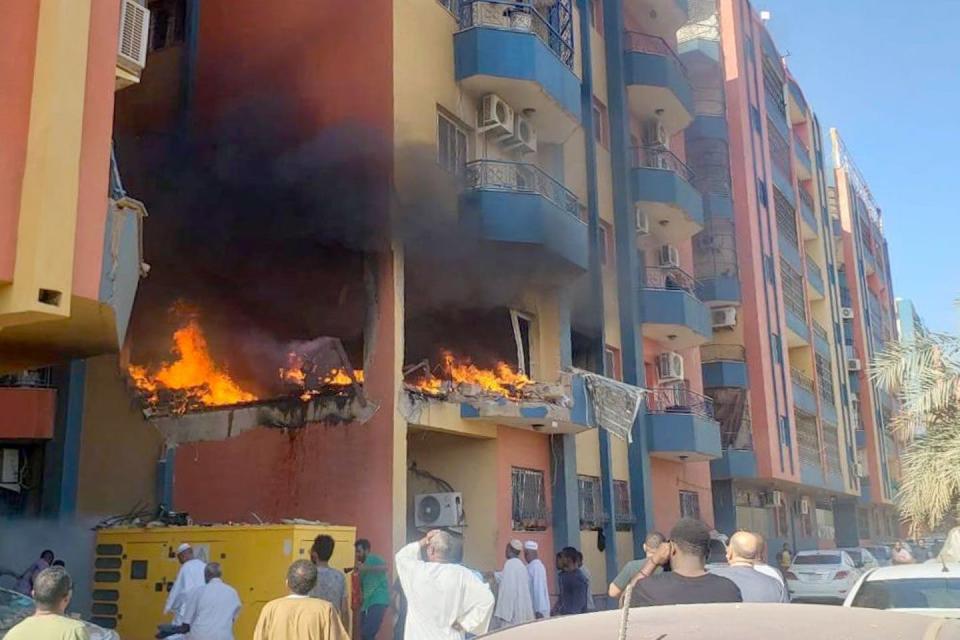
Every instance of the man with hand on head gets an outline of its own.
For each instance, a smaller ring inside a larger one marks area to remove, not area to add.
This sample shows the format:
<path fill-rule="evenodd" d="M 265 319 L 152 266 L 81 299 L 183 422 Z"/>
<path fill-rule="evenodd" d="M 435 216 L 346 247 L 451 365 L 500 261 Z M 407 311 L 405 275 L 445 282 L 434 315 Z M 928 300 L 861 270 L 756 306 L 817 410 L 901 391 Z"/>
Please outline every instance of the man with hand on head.
<path fill-rule="evenodd" d="M 645 558 L 633 560 L 626 563 L 608 587 L 608 594 L 610 598 L 619 599 L 626 588 L 634 579 L 641 579 L 662 571 L 663 567 L 654 562 L 653 557 L 656 551 L 664 541 L 665 537 L 660 533 L 655 531 L 648 534 L 643 544 Z"/>

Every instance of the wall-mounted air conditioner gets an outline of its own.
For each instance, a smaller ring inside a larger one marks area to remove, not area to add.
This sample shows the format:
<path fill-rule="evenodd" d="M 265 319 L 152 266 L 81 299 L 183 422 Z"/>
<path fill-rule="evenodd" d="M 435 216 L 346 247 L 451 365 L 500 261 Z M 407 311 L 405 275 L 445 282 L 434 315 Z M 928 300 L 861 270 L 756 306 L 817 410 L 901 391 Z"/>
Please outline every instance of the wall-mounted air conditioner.
<path fill-rule="evenodd" d="M 858 358 L 847 358 L 847 370 L 851 372 L 858 372 L 862 370 L 862 361 Z"/>
<path fill-rule="evenodd" d="M 132 73 L 139 75 L 145 66 L 149 34 L 150 14 L 148 9 L 134 0 L 121 0 L 120 7 L 120 19 L 118 41 L 117 62 L 118 66 Z"/>
<path fill-rule="evenodd" d="M 854 319 L 854 314 L 853 309 L 849 307 L 841 307 L 840 311 L 840 315 L 842 319 Z"/>
<path fill-rule="evenodd" d="M 513 108 L 497 95 L 492 93 L 484 96 L 482 100 L 478 131 L 485 134 L 501 136 L 509 138 L 514 133 L 515 117 Z"/>
<path fill-rule="evenodd" d="M 519 114 L 515 114 L 514 121 L 513 132 L 511 136 L 504 141 L 504 146 L 509 149 L 523 153 L 535 153 L 537 149 L 537 135 L 536 130 L 530 120 Z"/>
<path fill-rule="evenodd" d="M 678 353 L 674 352 L 665 352 L 658 355 L 657 362 L 658 377 L 662 381 L 670 381 L 683 380 L 684 376 L 684 364 L 682 356 Z"/>
<path fill-rule="evenodd" d="M 415 524 L 417 528 L 431 528 L 461 526 L 463 522 L 463 514 L 462 495 L 458 492 L 420 494 L 415 496 Z"/>
<path fill-rule="evenodd" d="M 735 327 L 736 323 L 736 307 L 729 306 L 715 308 L 711 310 L 712 329 L 731 329 Z"/>
<path fill-rule="evenodd" d="M 680 258 L 678 249 L 672 245 L 662 245 L 659 250 L 658 255 L 658 264 L 662 267 L 680 267 Z"/>

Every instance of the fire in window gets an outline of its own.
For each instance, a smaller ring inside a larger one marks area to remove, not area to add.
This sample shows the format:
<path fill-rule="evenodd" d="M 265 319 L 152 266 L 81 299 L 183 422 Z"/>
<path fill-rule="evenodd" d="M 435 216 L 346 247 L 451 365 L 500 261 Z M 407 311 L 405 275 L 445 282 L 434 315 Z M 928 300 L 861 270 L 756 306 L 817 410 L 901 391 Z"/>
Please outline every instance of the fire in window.
<path fill-rule="evenodd" d="M 623 531 L 630 530 L 634 522 L 634 517 L 631 510 L 629 486 L 628 481 L 618 480 L 614 480 L 613 485 L 615 516 L 616 527 L 618 531 Z"/>
<path fill-rule="evenodd" d="M 517 531 L 542 531 L 547 529 L 547 514 L 544 475 L 543 471 L 513 467 L 512 472 L 512 530 Z"/>
<path fill-rule="evenodd" d="M 438 162 L 443 169 L 458 177 L 464 176 L 467 159 L 467 134 L 465 128 L 457 124 L 450 118 L 438 112 Z"/>
<path fill-rule="evenodd" d="M 681 518 L 689 517 L 699 519 L 700 515 L 699 494 L 694 491 L 679 490 L 680 514 Z"/>
<path fill-rule="evenodd" d="M 592 476 L 578 475 L 578 484 L 579 517 L 581 530 L 592 530 L 601 526 L 605 519 L 603 513 L 600 478 Z"/>

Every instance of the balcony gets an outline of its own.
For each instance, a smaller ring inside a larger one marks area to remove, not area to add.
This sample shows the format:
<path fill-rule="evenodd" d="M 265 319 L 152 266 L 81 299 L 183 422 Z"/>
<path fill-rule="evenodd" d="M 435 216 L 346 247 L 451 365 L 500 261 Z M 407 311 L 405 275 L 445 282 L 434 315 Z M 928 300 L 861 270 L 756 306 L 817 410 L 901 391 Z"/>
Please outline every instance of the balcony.
<path fill-rule="evenodd" d="M 817 402 L 814 381 L 796 368 L 791 367 L 790 374 L 793 392 L 794 406 L 799 409 L 808 414 L 817 415 Z"/>
<path fill-rule="evenodd" d="M 742 345 L 722 344 L 708 344 L 701 347 L 700 351 L 702 367 L 703 385 L 704 389 L 721 388 L 748 388 L 747 369 L 745 361 L 745 349 Z"/>
<path fill-rule="evenodd" d="M 781 135 L 786 140 L 790 135 L 790 129 L 787 121 L 784 104 L 782 102 L 782 98 L 779 99 L 768 90 L 765 90 L 765 101 L 768 118 L 768 123 L 772 125 Z"/>
<path fill-rule="evenodd" d="M 795 200 L 793 183 L 790 177 L 789 167 L 786 166 L 782 167 L 776 162 L 772 162 L 772 171 L 773 181 L 774 185 L 792 206 Z"/>
<path fill-rule="evenodd" d="M 53 437 L 56 408 L 57 391 L 52 386 L 51 369 L 42 369 L 0 376 L 0 410 L 3 416 L 0 420 L 0 440 L 45 440 Z"/>
<path fill-rule="evenodd" d="M 831 358 L 833 351 L 826 329 L 816 321 L 814 320 L 812 324 L 815 351 L 824 357 Z"/>
<path fill-rule="evenodd" d="M 652 456 L 683 462 L 705 461 L 719 458 L 722 454 L 719 426 L 714 417 L 712 399 L 689 390 L 683 383 L 654 389 L 646 394 L 646 401 L 650 451 Z"/>
<path fill-rule="evenodd" d="M 720 458 L 712 460 L 710 464 L 711 478 L 717 480 L 743 478 L 757 478 L 757 466 L 756 455 L 754 450 L 724 449 Z"/>
<path fill-rule="evenodd" d="M 813 178 L 813 170 L 810 151 L 805 142 L 801 140 L 800 136 L 795 133 L 793 135 L 793 146 L 796 169 L 799 180 L 808 180 Z"/>
<path fill-rule="evenodd" d="M 824 284 L 821 267 L 808 255 L 806 258 L 807 291 L 812 299 L 822 299 L 824 296 Z"/>
<path fill-rule="evenodd" d="M 799 249 L 793 241 L 782 233 L 778 232 L 778 241 L 781 258 L 787 262 L 791 267 L 799 273 L 804 272 L 804 262 L 799 253 Z"/>
<path fill-rule="evenodd" d="M 560 183 L 532 164 L 490 160 L 477 160 L 466 165 L 466 187 L 461 197 L 461 221 L 481 239 L 502 244 L 522 253 L 522 259 L 543 258 L 543 266 L 578 272 L 588 268 L 588 227 L 579 217 L 579 204 L 577 198 Z"/>
<path fill-rule="evenodd" d="M 633 198 L 647 215 L 650 231 L 665 243 L 674 244 L 690 238 L 702 229 L 704 221 L 702 196 L 693 185 L 693 172 L 674 154 L 663 147 L 640 147 L 633 150 L 634 167 L 631 176 Z"/>
<path fill-rule="evenodd" d="M 689 20 L 689 13 L 688 0 L 624 0 L 623 7 L 626 13 L 635 16 L 643 16 L 645 20 L 645 27 L 658 34 L 667 37 L 672 37 Z"/>
<path fill-rule="evenodd" d="M 699 346 L 712 337 L 711 310 L 696 296 L 697 284 L 694 278 L 681 269 L 673 267 L 646 267 L 639 297 L 640 317 L 643 327 L 643 335 L 659 342 L 669 349 L 676 350 Z"/>
<path fill-rule="evenodd" d="M 801 230 L 804 240 L 808 240 L 815 239 L 818 235 L 818 230 L 817 217 L 815 213 L 815 206 L 812 198 L 805 188 L 802 187 L 798 189 L 799 194 L 801 219 Z"/>
<path fill-rule="evenodd" d="M 877 263 L 876 258 L 869 248 L 865 247 L 861 252 L 864 271 L 865 275 L 871 275 L 877 272 Z"/>
<path fill-rule="evenodd" d="M 685 129 L 693 119 L 694 111 L 693 91 L 684 66 L 671 46 L 659 36 L 627 31 L 624 35 L 625 45 L 624 76 L 627 89 L 629 106 L 634 116 L 643 122 L 658 118 L 671 135 Z"/>
<path fill-rule="evenodd" d="M 498 0 L 461 0 L 459 11 L 460 30 L 454 35 L 455 77 L 465 91 L 477 97 L 494 92 L 503 98 L 518 112 L 533 109 L 531 119 L 542 142 L 564 142 L 581 123 L 580 80 L 572 71 L 574 56 L 572 35 L 559 33 L 538 10 L 529 3 Z"/>
<path fill-rule="evenodd" d="M 786 304 L 786 323 L 789 330 L 787 337 L 787 343 L 789 348 L 804 346 L 808 346 L 810 342 L 810 330 L 807 325 L 805 313 L 801 313 L 799 309 L 789 304 Z"/>
<path fill-rule="evenodd" d="M 788 86 L 788 91 L 791 99 L 790 104 L 790 116 L 791 124 L 798 124 L 804 122 L 807 118 L 808 106 L 800 88 L 794 79 L 790 78 L 787 80 Z"/>

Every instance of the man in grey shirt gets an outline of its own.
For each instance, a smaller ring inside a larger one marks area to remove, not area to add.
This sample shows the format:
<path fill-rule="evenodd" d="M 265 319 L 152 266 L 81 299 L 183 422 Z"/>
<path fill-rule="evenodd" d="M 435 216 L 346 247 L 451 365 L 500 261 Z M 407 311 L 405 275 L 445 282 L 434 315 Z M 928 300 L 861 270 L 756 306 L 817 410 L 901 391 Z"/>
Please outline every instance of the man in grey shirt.
<path fill-rule="evenodd" d="M 346 611 L 345 602 L 345 578 L 342 572 L 329 566 L 329 561 L 332 556 L 335 544 L 333 538 L 328 535 L 321 534 L 317 536 L 311 548 L 311 560 L 318 567 L 316 585 L 309 595 L 330 602 L 339 613 Z"/>
<path fill-rule="evenodd" d="M 734 534 L 730 539 L 727 551 L 728 566 L 710 569 L 710 573 L 726 578 L 734 582 L 740 590 L 743 602 L 761 602 L 784 603 L 789 602 L 789 597 L 784 586 L 774 579 L 754 569 L 760 549 L 759 541 L 751 532 L 741 531 Z"/>
<path fill-rule="evenodd" d="M 648 534 L 643 544 L 645 558 L 628 561 L 622 568 L 608 588 L 608 596 L 615 599 L 619 599 L 626 588 L 632 580 L 640 574 L 642 570 L 646 569 L 641 578 L 662 571 L 662 567 L 651 561 L 653 554 L 665 540 L 665 535 L 655 531 Z"/>

